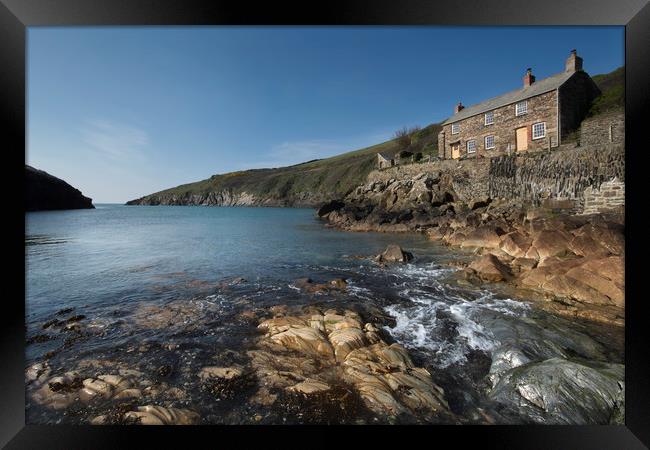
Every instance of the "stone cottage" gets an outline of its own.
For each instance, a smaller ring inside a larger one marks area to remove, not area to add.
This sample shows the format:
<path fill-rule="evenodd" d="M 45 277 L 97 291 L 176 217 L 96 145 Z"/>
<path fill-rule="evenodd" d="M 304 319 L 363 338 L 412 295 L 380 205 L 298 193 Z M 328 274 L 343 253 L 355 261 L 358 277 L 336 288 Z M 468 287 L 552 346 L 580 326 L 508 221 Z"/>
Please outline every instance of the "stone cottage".
<path fill-rule="evenodd" d="M 396 165 L 395 157 L 394 156 L 387 153 L 379 152 L 381 153 L 377 153 L 377 165 L 378 169 L 382 169 L 390 167 Z"/>
<path fill-rule="evenodd" d="M 441 131 L 438 136 L 439 157 L 448 159 L 452 158 L 493 156 L 504 153 L 533 151 L 557 147 L 568 134 L 577 129 L 588 111 L 590 103 L 601 93 L 591 77 L 582 69 L 583 61 L 573 49 L 565 63 L 565 71 L 538 81 L 529 68 L 523 78 L 523 84 L 521 88 L 472 106 L 464 107 L 460 102 L 455 108 L 454 115 L 443 122 Z"/>

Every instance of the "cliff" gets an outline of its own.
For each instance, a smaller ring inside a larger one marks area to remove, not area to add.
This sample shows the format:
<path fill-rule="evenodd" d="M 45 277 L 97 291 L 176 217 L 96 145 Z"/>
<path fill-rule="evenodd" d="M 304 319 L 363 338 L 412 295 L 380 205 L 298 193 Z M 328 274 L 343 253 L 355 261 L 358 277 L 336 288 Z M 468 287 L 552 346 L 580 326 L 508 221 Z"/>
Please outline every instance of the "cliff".
<path fill-rule="evenodd" d="M 83 196 L 81 192 L 64 181 L 49 174 L 41 170 L 36 169 L 28 165 L 25 165 L 25 211 L 53 210 L 78 209 L 93 209 L 92 199 Z"/>

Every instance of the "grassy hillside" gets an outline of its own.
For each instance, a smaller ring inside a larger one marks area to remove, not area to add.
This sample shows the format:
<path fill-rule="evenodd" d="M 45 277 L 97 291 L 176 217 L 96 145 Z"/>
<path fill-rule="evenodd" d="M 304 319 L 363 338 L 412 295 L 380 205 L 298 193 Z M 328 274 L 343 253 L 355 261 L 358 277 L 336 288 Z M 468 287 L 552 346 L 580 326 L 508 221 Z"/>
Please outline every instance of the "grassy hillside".
<path fill-rule="evenodd" d="M 624 107 L 625 81 L 625 74 L 624 67 L 621 67 L 607 74 L 596 75 L 592 77 L 595 82 L 601 91 L 601 95 L 595 99 L 589 112 L 589 116 L 593 116 L 612 109 Z"/>
<path fill-rule="evenodd" d="M 173 197 L 182 198 L 192 195 L 203 195 L 213 192 L 229 191 L 235 193 L 245 192 L 264 199 L 271 199 L 271 203 L 294 205 L 314 205 L 344 195 L 364 181 L 368 173 L 376 167 L 376 154 L 380 152 L 395 153 L 401 149 L 395 139 L 377 145 L 325 159 L 311 161 L 291 166 L 271 169 L 255 169 L 215 175 L 205 180 L 179 186 L 159 192 L 128 203 L 158 203 L 161 199 Z M 419 130 L 414 134 L 409 151 L 428 153 L 437 152 L 437 135 L 440 129 L 439 125 L 433 124 Z"/>

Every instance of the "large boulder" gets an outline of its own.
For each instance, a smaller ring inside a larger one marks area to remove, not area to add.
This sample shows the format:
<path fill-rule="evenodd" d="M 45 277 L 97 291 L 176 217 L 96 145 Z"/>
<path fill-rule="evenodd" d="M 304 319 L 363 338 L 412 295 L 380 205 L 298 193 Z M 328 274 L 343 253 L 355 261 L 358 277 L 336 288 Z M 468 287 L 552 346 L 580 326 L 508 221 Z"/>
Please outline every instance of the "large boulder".
<path fill-rule="evenodd" d="M 533 235 L 533 240 L 530 248 L 525 255 L 526 257 L 541 260 L 553 256 L 561 256 L 565 255 L 569 252 L 568 247 L 569 241 L 572 237 L 569 233 L 559 230 L 547 230 L 545 229 Z"/>
<path fill-rule="evenodd" d="M 624 366 L 617 364 L 572 361 L 562 358 L 551 358 L 544 361 L 526 364 L 518 366 L 504 374 L 489 394 L 491 399 L 502 405 L 503 408 L 520 417 L 526 417 L 534 423 L 583 425 L 588 424 L 623 424 L 625 386 L 624 379 Z"/>
<path fill-rule="evenodd" d="M 461 247 L 472 247 L 489 248 L 491 249 L 499 247 L 501 240 L 500 234 L 503 234 L 502 230 L 498 227 L 487 225 L 483 225 L 470 232 L 461 243 Z"/>
<path fill-rule="evenodd" d="M 611 254 L 618 255 L 623 255 L 625 251 L 625 244 L 624 229 L 623 225 L 614 223 L 594 220 L 596 222 L 587 224 L 573 231 L 574 236 L 583 236 L 588 237 L 599 245 L 607 249 Z"/>
<path fill-rule="evenodd" d="M 532 240 L 519 231 L 513 231 L 513 232 L 503 235 L 499 244 L 500 249 L 509 255 L 515 258 L 523 258 L 530 247 Z"/>
<path fill-rule="evenodd" d="M 473 261 L 467 269 L 477 275 L 481 279 L 490 282 L 509 281 L 514 277 L 509 267 L 503 263 L 493 254 L 486 254 Z"/>
<path fill-rule="evenodd" d="M 403 250 L 400 246 L 396 245 L 389 245 L 384 252 L 376 257 L 376 261 L 381 263 L 392 262 L 407 262 L 413 260 L 413 255 L 409 252 Z"/>
<path fill-rule="evenodd" d="M 521 286 L 559 297 L 563 297 L 598 305 L 611 305 L 622 308 L 624 304 L 624 262 L 622 257 L 609 256 L 605 258 L 597 259 L 575 258 L 562 261 L 553 264 L 539 266 L 523 274 L 518 281 Z"/>

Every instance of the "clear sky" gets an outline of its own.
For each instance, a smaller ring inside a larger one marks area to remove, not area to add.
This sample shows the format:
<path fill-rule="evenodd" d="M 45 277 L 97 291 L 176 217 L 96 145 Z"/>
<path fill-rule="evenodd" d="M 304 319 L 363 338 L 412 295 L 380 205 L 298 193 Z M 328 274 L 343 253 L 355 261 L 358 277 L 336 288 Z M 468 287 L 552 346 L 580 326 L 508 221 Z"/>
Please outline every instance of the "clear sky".
<path fill-rule="evenodd" d="M 69 182 L 97 203 L 112 202 L 119 203 L 167 188 L 235 170 L 282 166 L 329 156 L 383 142 L 402 126 L 427 125 L 447 118 L 459 100 L 467 106 L 520 87 L 526 68 L 531 67 L 537 80 L 562 71 L 571 48 L 584 58 L 584 69 L 591 75 L 606 73 L 624 64 L 624 31 L 622 27 L 176 27 L 87 27 L 83 28 L 32 28 L 28 29 L 28 137 L 26 162 Z"/>

